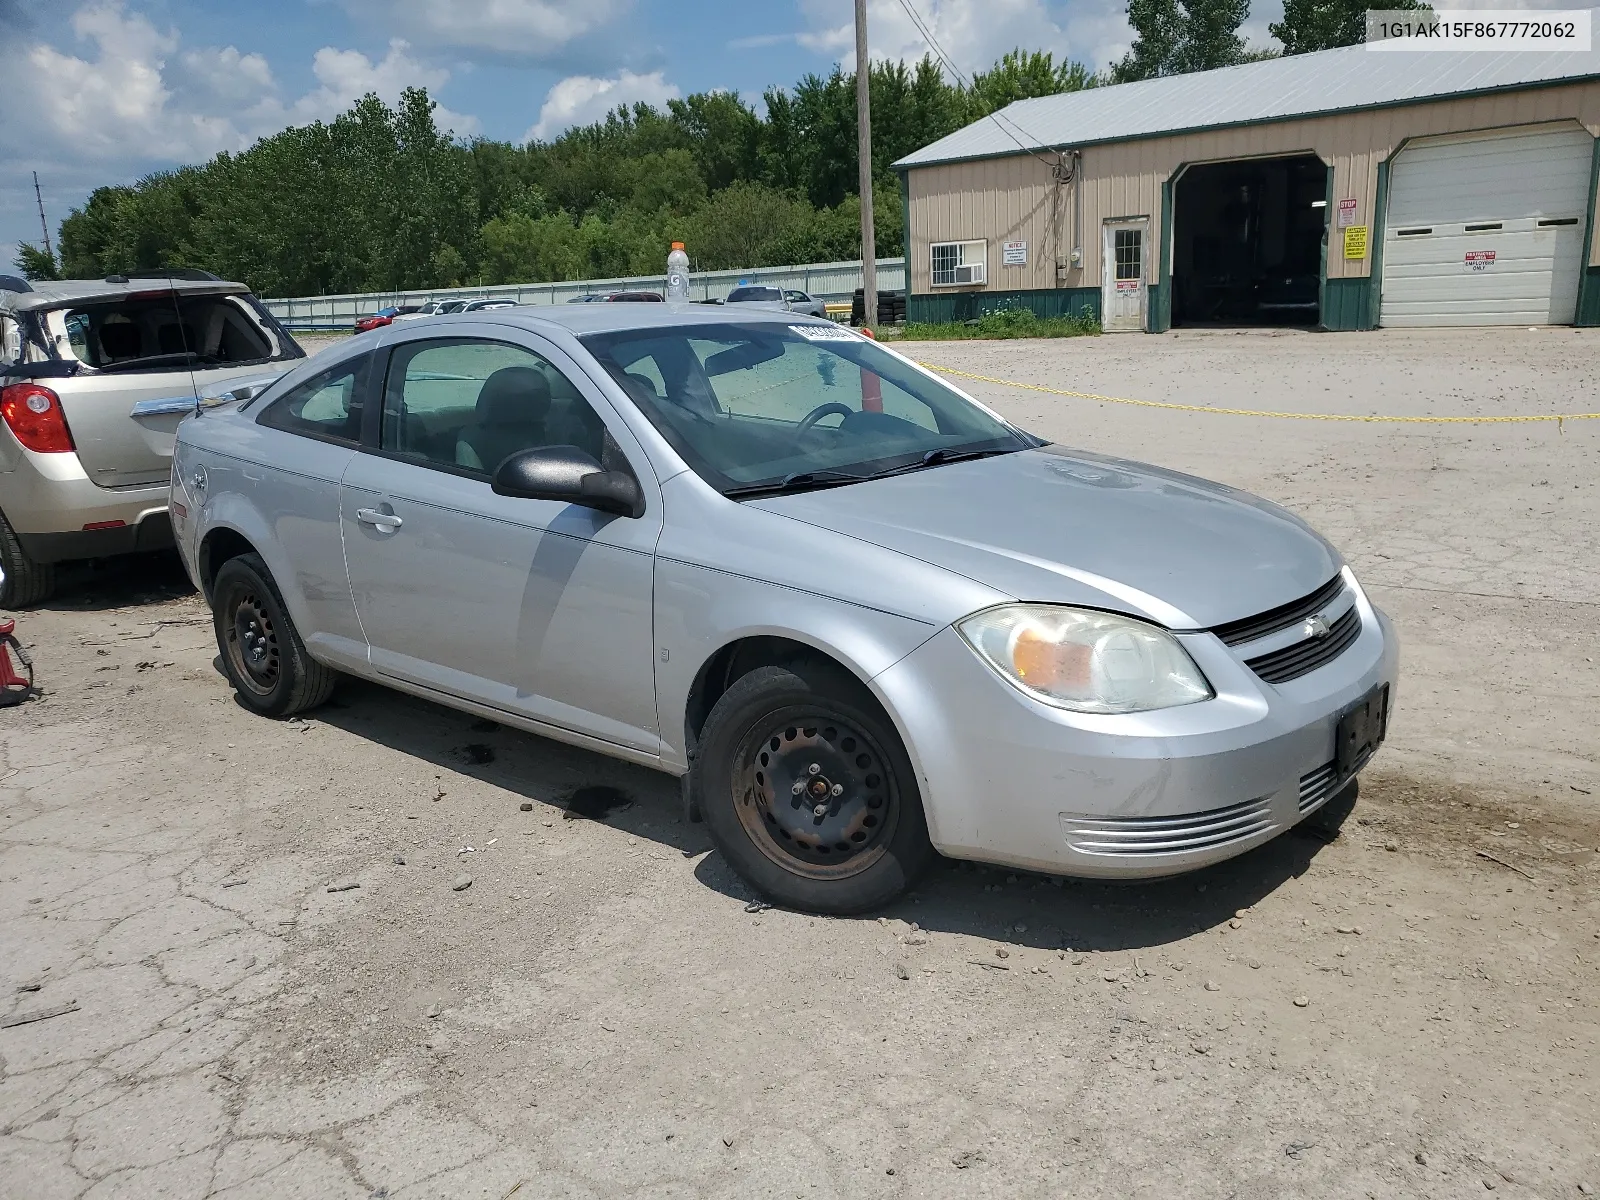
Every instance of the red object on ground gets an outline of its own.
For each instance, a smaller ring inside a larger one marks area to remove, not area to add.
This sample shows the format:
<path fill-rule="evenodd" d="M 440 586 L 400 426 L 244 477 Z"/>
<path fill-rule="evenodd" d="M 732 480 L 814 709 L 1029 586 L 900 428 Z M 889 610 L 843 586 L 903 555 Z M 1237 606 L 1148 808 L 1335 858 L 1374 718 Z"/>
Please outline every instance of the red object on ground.
<path fill-rule="evenodd" d="M 15 621 L 0 619 L 0 706 L 14 705 L 26 699 L 33 692 L 33 674 L 31 661 L 15 637 Z M 19 673 L 12 661 L 13 650 L 17 660 L 27 672 L 26 676 Z"/>

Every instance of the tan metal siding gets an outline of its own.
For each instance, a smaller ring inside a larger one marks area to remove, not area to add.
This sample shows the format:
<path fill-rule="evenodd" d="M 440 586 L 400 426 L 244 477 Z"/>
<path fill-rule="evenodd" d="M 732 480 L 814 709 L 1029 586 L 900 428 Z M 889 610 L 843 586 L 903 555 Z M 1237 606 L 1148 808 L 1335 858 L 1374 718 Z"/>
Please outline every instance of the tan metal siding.
<path fill-rule="evenodd" d="M 1094 287 L 1100 282 L 1100 225 L 1107 218 L 1148 215 L 1153 233 L 1161 228 L 1160 198 L 1163 183 L 1184 163 L 1295 153 L 1315 153 L 1333 167 L 1333 198 L 1357 198 L 1357 224 L 1374 225 L 1378 168 L 1406 138 L 1572 119 L 1580 121 L 1592 135 L 1600 135 L 1600 82 L 1587 82 L 1343 114 L 1267 123 L 1089 147 L 1082 152 L 1082 269 L 1065 273 L 1064 287 Z M 910 282 L 912 292 L 930 293 L 929 246 L 931 241 L 989 240 L 988 291 L 1055 287 L 1054 257 L 1066 258 L 1072 247 L 1073 219 L 1070 185 L 1062 190 L 1059 240 L 1050 234 L 1050 168 L 1036 156 L 1009 157 L 912 169 L 909 174 L 911 219 Z M 1372 259 L 1346 263 L 1337 237 L 1329 239 L 1328 274 L 1333 278 L 1368 276 Z M 1000 267 L 1000 241 L 1021 238 L 1029 242 L 1028 267 Z M 1598 221 L 1588 259 L 1600 266 L 1600 225 Z M 1149 255 L 1150 283 L 1158 282 L 1160 255 Z"/>

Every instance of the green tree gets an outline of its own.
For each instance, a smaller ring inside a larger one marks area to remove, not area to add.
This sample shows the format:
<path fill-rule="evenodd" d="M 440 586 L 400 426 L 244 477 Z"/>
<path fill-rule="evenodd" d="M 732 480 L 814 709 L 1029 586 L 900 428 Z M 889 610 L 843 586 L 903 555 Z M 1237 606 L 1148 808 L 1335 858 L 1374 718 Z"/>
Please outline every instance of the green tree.
<path fill-rule="evenodd" d="M 1127 17 L 1136 35 L 1128 54 L 1111 69 L 1112 82 L 1126 82 L 1235 65 L 1262 56 L 1248 48 L 1237 30 L 1249 13 L 1249 0 L 1128 0 Z"/>
<path fill-rule="evenodd" d="M 41 247 L 26 242 L 19 245 L 12 264 L 26 279 L 34 281 L 47 281 L 60 279 L 59 266 L 53 253 L 47 251 Z"/>
<path fill-rule="evenodd" d="M 996 111 L 1015 101 L 1081 90 L 1095 86 L 1100 82 L 1097 76 L 1081 63 L 1071 61 L 1055 62 L 1052 53 L 1047 51 L 1025 52 L 1020 47 L 1007 53 L 988 71 L 974 73 L 968 95 L 968 114 L 971 119 Z"/>
<path fill-rule="evenodd" d="M 1283 20 L 1269 25 L 1269 32 L 1283 44 L 1283 54 L 1292 55 L 1362 43 L 1365 39 L 1367 3 L 1354 0 L 1284 0 Z M 1431 6 L 1418 0 L 1385 0 L 1384 9 L 1410 11 L 1431 11 Z"/>
<path fill-rule="evenodd" d="M 137 267 L 196 266 L 243 281 L 265 296 L 432 288 L 481 279 L 495 284 L 660 273 L 670 240 L 683 240 L 699 268 L 734 268 L 857 257 L 860 243 L 854 78 L 837 69 L 767 91 L 764 117 L 728 92 L 699 93 L 659 108 L 643 103 L 617 108 L 598 121 L 525 146 L 481 139 L 458 142 L 438 129 L 433 101 L 420 88 L 405 92 L 394 107 L 369 94 L 332 120 L 284 129 L 241 151 L 96 192 L 60 226 L 60 268 L 69 275 L 93 277 Z M 896 254 L 903 240 L 901 197 L 890 164 L 980 115 L 1012 101 L 1090 85 L 1095 80 L 1079 65 L 1018 49 L 976 77 L 970 89 L 948 81 L 933 60 L 873 65 L 875 221 L 879 253 Z"/>

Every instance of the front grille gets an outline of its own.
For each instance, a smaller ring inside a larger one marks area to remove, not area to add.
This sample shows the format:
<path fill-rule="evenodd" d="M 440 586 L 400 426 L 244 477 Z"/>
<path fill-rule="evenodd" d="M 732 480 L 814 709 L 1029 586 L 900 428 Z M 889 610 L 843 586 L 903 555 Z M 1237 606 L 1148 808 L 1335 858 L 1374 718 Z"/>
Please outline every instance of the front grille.
<path fill-rule="evenodd" d="M 1275 828 L 1270 817 L 1270 798 L 1261 798 L 1210 811 L 1177 816 L 1113 818 L 1061 814 L 1064 836 L 1072 849 L 1085 854 L 1128 857 L 1168 855 L 1221 847 L 1244 840 Z"/>
<path fill-rule="evenodd" d="M 1355 641 L 1361 631 L 1361 618 L 1357 607 L 1353 606 L 1330 625 L 1328 636 L 1319 639 L 1307 638 L 1277 651 L 1247 660 L 1246 665 L 1268 684 L 1278 684 L 1298 678 L 1332 661 Z"/>
<path fill-rule="evenodd" d="M 1299 782 L 1299 795 L 1298 812 L 1303 815 L 1317 808 L 1331 796 L 1338 777 L 1336 763 L 1330 762 L 1302 776 Z"/>
<path fill-rule="evenodd" d="M 1342 592 L 1345 586 L 1342 575 L 1336 575 L 1333 579 L 1306 597 L 1257 615 L 1215 627 L 1211 631 L 1229 646 L 1239 646 L 1255 641 L 1298 624 L 1324 608 Z"/>

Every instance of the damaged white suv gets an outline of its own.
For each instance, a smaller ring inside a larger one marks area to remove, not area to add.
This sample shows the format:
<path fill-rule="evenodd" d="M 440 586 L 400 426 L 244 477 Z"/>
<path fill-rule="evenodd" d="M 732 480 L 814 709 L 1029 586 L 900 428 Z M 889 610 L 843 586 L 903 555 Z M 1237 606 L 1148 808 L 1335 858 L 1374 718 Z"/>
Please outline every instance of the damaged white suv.
<path fill-rule="evenodd" d="M 167 504 L 174 429 L 207 396 L 249 394 L 306 355 L 245 287 L 197 270 L 181 269 L 108 278 L 33 283 L 0 274 L 0 565 L 4 571 L 0 606 L 14 608 L 40 603 L 54 591 L 56 563 L 172 546 Z"/>

